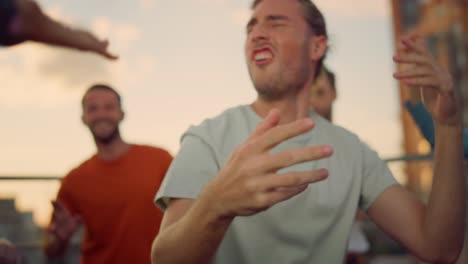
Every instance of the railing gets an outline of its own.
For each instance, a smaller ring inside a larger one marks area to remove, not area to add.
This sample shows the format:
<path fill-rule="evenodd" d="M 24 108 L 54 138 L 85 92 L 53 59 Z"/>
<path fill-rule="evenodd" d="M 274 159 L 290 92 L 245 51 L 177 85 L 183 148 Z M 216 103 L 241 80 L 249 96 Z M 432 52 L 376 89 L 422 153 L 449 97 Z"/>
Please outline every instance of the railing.
<path fill-rule="evenodd" d="M 13 241 L 21 252 L 24 258 L 31 260 L 26 263 L 47 263 L 41 251 L 41 244 L 43 232 L 41 227 L 34 227 L 36 232 L 36 237 L 20 236 L 16 239 L 11 233 L 8 233 L 8 225 L 6 229 L 1 217 L 4 209 L 1 203 L 1 199 L 7 198 L 14 199 L 16 206 L 20 212 L 31 211 L 34 218 L 34 222 L 43 227 L 48 223 L 52 209 L 50 201 L 55 198 L 60 185 L 61 177 L 45 176 L 0 176 L 0 238 L 5 237 Z M 392 157 L 384 159 L 388 164 L 390 168 L 396 176 L 400 174 L 406 178 L 404 166 L 408 164 L 419 164 L 432 159 L 432 154 L 426 155 L 411 155 L 396 157 Z M 378 254 L 395 252 L 395 243 L 381 242 L 386 239 L 383 235 L 374 233 L 374 235 L 369 237 L 371 241 L 371 249 Z M 73 238 L 72 248 L 66 258 L 68 263 L 74 263 L 79 256 L 80 235 Z M 33 222 L 30 213 L 25 215 L 26 220 Z M 4 201 L 4 205 L 11 209 L 11 205 Z M 377 243 L 374 242 L 377 238 Z M 17 232 L 23 232 L 22 230 Z"/>

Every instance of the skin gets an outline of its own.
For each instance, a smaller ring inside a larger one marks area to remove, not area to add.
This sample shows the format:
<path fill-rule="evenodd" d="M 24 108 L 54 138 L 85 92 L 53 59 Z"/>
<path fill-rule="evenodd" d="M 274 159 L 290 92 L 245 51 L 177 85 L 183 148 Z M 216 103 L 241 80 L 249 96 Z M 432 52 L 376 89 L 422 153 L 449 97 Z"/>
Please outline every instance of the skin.
<path fill-rule="evenodd" d="M 311 95 L 309 103 L 310 107 L 312 107 L 316 113 L 328 120 L 332 122 L 332 106 L 336 98 L 336 91 L 324 73 L 321 73 L 316 80 L 313 85 L 311 91 Z"/>
<path fill-rule="evenodd" d="M 112 92 L 107 90 L 98 89 L 87 93 L 84 100 L 82 120 L 85 125 L 89 128 L 95 142 L 97 149 L 97 154 L 101 159 L 108 160 L 116 159 L 128 151 L 129 145 L 122 140 L 119 131 L 119 123 L 124 119 L 124 114 L 119 103 L 116 95 Z M 82 223 L 80 216 L 74 215 L 59 201 L 52 201 L 54 208 L 51 222 L 47 230 L 47 237 L 44 246 L 44 251 L 49 258 L 52 258 L 63 255 L 73 234 L 76 232 Z"/>
<path fill-rule="evenodd" d="M 92 52 L 100 55 L 108 59 L 114 60 L 119 57 L 108 51 L 109 43 L 107 40 L 101 40 L 88 31 L 80 29 L 71 28 L 51 18 L 44 13 L 39 5 L 33 0 L 16 0 L 16 4 L 18 12 L 16 17 L 10 25 L 10 34 L 17 40 L 11 45 L 21 43 L 28 40 L 58 46 Z"/>
<path fill-rule="evenodd" d="M 323 170 L 288 174 L 282 177 L 271 177 L 280 169 L 296 163 L 329 157 L 333 151 L 327 146 L 315 146 L 289 150 L 275 155 L 268 155 L 270 149 L 283 141 L 312 129 L 313 121 L 307 118 L 312 77 L 318 60 L 323 56 L 326 48 L 326 37 L 315 36 L 308 30 L 297 0 L 264 0 L 255 9 L 249 26 L 245 52 L 250 75 L 259 96 L 251 106 L 263 119 L 248 140 L 235 149 L 227 163 L 196 199 L 174 199 L 169 204 L 162 223 L 160 233 L 153 243 L 152 263 L 210 263 L 230 224 L 235 217 L 253 215 L 269 208 L 302 192 L 310 184 L 326 179 L 328 173 Z M 407 50 L 398 52 L 394 61 L 414 64 L 414 71 L 396 73 L 395 77 L 421 88 L 427 97 L 427 102 L 437 102 L 428 105 L 436 123 L 437 142 L 434 164 L 434 183 L 428 205 L 423 204 L 401 186 L 390 187 L 379 196 L 368 211 L 370 218 L 385 231 L 404 245 L 414 254 L 426 262 L 447 263 L 454 262 L 460 253 L 463 241 L 465 206 L 464 184 L 461 149 L 461 111 L 448 74 L 435 64 L 429 54 L 416 40 L 410 38 L 402 41 Z M 266 48 L 268 61 L 252 61 L 257 48 Z M 271 19 L 284 16 L 288 19 Z M 294 71 L 285 76 L 284 71 Z M 180 254 L 180 248 L 184 248 L 184 254 Z"/>
<path fill-rule="evenodd" d="M 270 0 L 260 4 L 256 9 L 247 27 L 247 36 L 245 48 L 245 55 L 251 78 L 259 96 L 251 106 L 264 119 L 246 142 L 234 150 L 229 160 L 212 182 L 204 189 L 197 200 L 185 199 L 172 200 L 164 216 L 160 233 L 153 243 L 152 257 L 153 263 L 209 263 L 232 220 L 236 217 L 253 215 L 267 209 L 304 191 L 308 185 L 327 179 L 328 171 L 321 169 L 314 171 L 298 172 L 286 174 L 281 177 L 275 177 L 278 170 L 296 163 L 329 157 L 334 152 L 330 146 L 315 146 L 289 150 L 273 155 L 268 154 L 273 147 L 290 138 L 308 131 L 314 127 L 314 121 L 307 118 L 308 99 L 315 65 L 325 52 L 326 46 L 326 37 L 312 35 L 303 19 L 301 6 L 296 1 Z M 263 62 L 256 62 L 254 58 L 257 51 L 265 48 L 273 58 Z M 178 248 L 184 248 L 184 254 L 176 254 Z M 276 87 L 269 79 L 275 78 Z M 296 78 L 287 77 L 291 74 Z"/>

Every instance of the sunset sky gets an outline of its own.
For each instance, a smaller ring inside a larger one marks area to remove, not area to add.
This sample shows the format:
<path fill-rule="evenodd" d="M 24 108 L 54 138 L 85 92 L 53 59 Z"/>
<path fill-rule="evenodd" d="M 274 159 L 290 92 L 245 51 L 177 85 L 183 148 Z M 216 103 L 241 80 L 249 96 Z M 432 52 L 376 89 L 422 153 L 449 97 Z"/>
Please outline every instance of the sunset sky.
<path fill-rule="evenodd" d="M 245 37 L 245 24 L 249 17 L 249 0 L 144 0 L 124 1 L 68 0 L 42 0 L 41 5 L 54 17 L 90 29 L 101 37 L 109 37 L 112 49 L 122 57 L 118 62 L 109 62 L 95 55 L 42 46 L 35 44 L 26 44 L 10 49 L 0 49 L 0 110 L 1 128 L 0 175 L 62 176 L 93 153 L 95 149 L 91 136 L 80 120 L 80 101 L 83 91 L 93 82 L 108 82 L 122 93 L 126 117 L 121 129 L 123 137 L 131 142 L 161 146 L 176 155 L 179 145 L 179 136 L 191 125 L 218 114 L 228 107 L 252 102 L 256 97 L 246 70 L 243 52 Z M 338 96 L 334 113 L 336 123 L 349 129 L 357 134 L 384 157 L 401 155 L 402 138 L 397 84 L 392 77 L 394 66 L 391 59 L 393 51 L 393 37 L 389 1 L 361 0 L 352 1 L 334 0 L 316 0 L 316 4 L 321 8 L 328 22 L 331 46 L 327 64 L 337 74 Z M 0 182 L 0 196 L 17 195 L 19 208 L 34 209 L 38 220 L 44 222 L 50 210 L 47 200 L 55 195 L 57 184 L 43 183 L 39 186 Z"/>

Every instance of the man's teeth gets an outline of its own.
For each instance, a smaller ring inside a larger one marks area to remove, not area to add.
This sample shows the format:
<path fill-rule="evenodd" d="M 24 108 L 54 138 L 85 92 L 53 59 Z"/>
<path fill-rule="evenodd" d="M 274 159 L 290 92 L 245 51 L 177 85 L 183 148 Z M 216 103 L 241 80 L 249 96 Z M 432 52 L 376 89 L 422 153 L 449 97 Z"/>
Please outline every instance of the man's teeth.
<path fill-rule="evenodd" d="M 272 58 L 272 54 L 269 52 L 263 52 L 259 53 L 255 55 L 255 59 L 256 61 L 260 61 L 270 59 Z"/>

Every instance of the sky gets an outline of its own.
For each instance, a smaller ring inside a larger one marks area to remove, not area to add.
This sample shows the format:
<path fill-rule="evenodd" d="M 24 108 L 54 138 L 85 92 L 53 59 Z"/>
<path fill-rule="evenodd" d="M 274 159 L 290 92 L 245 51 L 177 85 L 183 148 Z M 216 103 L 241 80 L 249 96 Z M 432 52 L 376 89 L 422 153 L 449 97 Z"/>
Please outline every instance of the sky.
<path fill-rule="evenodd" d="M 0 175 L 11 176 L 62 176 L 96 151 L 89 131 L 80 122 L 80 100 L 85 89 L 95 82 L 109 83 L 121 92 L 126 116 L 121 126 L 122 136 L 129 142 L 160 146 L 175 155 L 179 147 L 179 136 L 191 125 L 196 125 L 206 118 L 216 116 L 227 108 L 242 104 L 250 104 L 256 97 L 248 75 L 243 53 L 245 37 L 245 26 L 250 14 L 248 0 L 188 0 L 178 1 L 150 0 L 116 1 L 74 0 L 43 0 L 39 2 L 51 16 L 71 24 L 90 29 L 100 37 L 109 38 L 112 50 L 120 55 L 118 62 L 109 62 L 93 54 L 48 47 L 38 44 L 25 44 L 9 49 L 0 49 L 0 147 Z M 392 76 L 395 67 L 392 61 L 393 49 L 393 37 L 390 1 L 378 0 L 318 0 L 314 1 L 323 12 L 327 20 L 331 47 L 326 63 L 337 75 L 338 96 L 334 112 L 335 122 L 357 134 L 384 158 L 401 154 L 402 139 L 398 87 Z M 34 209 L 40 222 L 47 218 L 49 205 L 46 201 L 55 195 L 58 184 L 42 183 L 33 185 L 5 182 L 0 187 L 0 196 L 17 195 L 19 208 Z"/>

